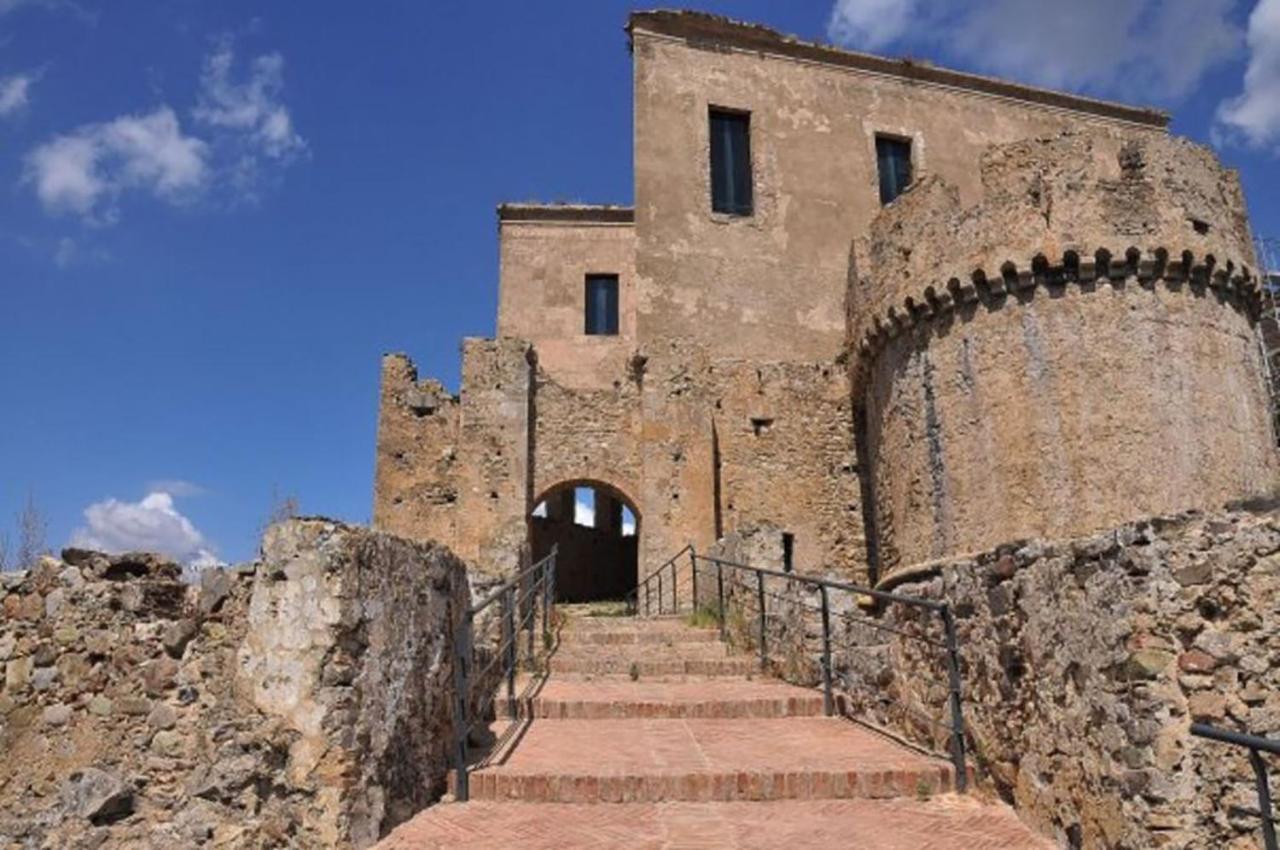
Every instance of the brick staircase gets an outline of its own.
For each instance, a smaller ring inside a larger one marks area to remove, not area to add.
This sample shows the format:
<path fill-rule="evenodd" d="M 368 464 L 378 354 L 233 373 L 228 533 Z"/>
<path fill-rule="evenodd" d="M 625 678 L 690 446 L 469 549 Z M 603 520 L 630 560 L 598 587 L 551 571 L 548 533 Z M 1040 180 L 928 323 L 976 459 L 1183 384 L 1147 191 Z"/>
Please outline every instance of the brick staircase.
<path fill-rule="evenodd" d="M 471 775 L 470 802 L 431 806 L 377 845 L 382 850 L 605 847 L 798 848 L 838 845 L 878 850 L 935 847 L 972 848 L 1038 848 L 1050 846 L 1031 835 L 1008 808 L 949 793 L 954 779 L 950 763 L 916 753 L 846 720 L 824 717 L 821 693 L 751 676 L 757 671 L 754 658 L 729 655 L 714 630 L 692 628 L 679 619 L 594 618 L 571 608 L 546 680 L 516 706 L 520 721 L 494 726 L 501 745 L 479 761 Z"/>

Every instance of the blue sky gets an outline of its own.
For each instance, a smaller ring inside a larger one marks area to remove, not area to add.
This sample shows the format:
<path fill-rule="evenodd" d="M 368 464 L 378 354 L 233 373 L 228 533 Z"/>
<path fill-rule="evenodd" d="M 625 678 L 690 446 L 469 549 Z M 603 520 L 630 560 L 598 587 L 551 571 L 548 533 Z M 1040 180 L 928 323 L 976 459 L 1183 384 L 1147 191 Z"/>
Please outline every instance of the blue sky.
<path fill-rule="evenodd" d="M 456 386 L 460 337 L 493 333 L 497 270 L 495 205 L 502 200 L 631 201 L 631 83 L 623 25 L 630 5 L 620 2 L 415 2 L 271 4 L 202 0 L 149 4 L 56 0 L 0 0 L 0 529 L 31 494 L 48 518 L 50 546 L 77 538 L 107 546 L 154 545 L 187 559 L 249 557 L 275 494 L 296 496 L 303 511 L 367 522 L 370 503 L 379 355 L 407 350 L 423 371 Z M 1243 175 L 1258 233 L 1280 235 L 1276 153 L 1280 137 L 1280 0 L 1244 0 L 1080 0 L 1072 5 L 1034 0 L 852 0 L 782 3 L 761 1 L 700 3 L 698 7 L 822 40 L 1171 108 L 1176 131 L 1215 145 Z"/>

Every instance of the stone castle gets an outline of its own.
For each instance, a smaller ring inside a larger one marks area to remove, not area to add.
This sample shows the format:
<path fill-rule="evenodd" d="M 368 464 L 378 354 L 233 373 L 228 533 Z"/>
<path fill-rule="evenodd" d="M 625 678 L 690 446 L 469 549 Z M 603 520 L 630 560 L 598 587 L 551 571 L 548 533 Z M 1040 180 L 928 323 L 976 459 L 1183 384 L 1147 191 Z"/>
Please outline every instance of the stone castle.
<path fill-rule="evenodd" d="M 755 26 L 689 12 L 632 14 L 627 30 L 634 59 L 635 207 L 509 204 L 499 206 L 500 294 L 496 338 L 464 341 L 461 391 L 455 396 L 399 354 L 383 361 L 373 518 L 375 527 L 408 537 L 443 541 L 482 571 L 509 572 L 527 543 L 535 558 L 559 543 L 567 600 L 616 597 L 687 542 L 704 549 L 727 534 L 765 522 L 783 530 L 786 566 L 889 587 L 931 562 L 1022 538 L 1080 536 L 1150 515 L 1222 504 L 1271 492 L 1278 481 L 1269 400 L 1257 337 L 1259 294 L 1243 197 L 1237 177 L 1205 149 L 1169 135 L 1163 113 L 807 43 Z M 593 527 L 574 524 L 574 489 L 595 490 Z"/>
<path fill-rule="evenodd" d="M 1280 519 L 1272 396 L 1259 333 L 1264 306 L 1239 179 L 1204 148 L 1168 135 L 1165 114 L 795 40 L 759 27 L 688 12 L 634 13 L 628 29 L 635 70 L 635 207 L 509 204 L 498 208 L 501 268 L 497 337 L 466 340 L 457 395 L 397 354 L 383 359 L 372 530 L 322 518 L 293 518 L 267 529 L 258 560 L 183 582 L 180 567 L 156 555 L 68 550 L 0 577 L 0 847 L 455 850 L 503 847 L 954 847 L 1248 850 L 1263 836 L 1249 751 L 1195 735 L 1193 725 L 1280 736 Z M 617 605 L 555 606 L 636 592 L 630 618 Z"/>

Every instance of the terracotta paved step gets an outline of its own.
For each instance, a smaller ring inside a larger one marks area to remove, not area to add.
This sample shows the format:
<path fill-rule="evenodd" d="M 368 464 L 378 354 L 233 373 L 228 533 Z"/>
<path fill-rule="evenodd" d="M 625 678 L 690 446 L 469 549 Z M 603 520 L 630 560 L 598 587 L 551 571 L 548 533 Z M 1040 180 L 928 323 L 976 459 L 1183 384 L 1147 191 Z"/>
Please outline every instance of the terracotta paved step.
<path fill-rule="evenodd" d="M 376 850 L 598 850 L 656 850 L 660 848 L 725 848 L 729 850 L 796 850 L 846 848 L 871 850 L 1051 850 L 1052 844 L 1033 835 L 1006 806 L 980 803 L 972 798 L 948 794 L 928 799 L 625 804 L 611 806 L 477 802 L 433 806 L 401 826 L 376 846 Z"/>
<path fill-rule="evenodd" d="M 823 704 L 821 693 L 771 680 L 728 679 L 711 684 L 704 680 L 674 682 L 641 680 L 633 682 L 626 678 L 586 680 L 553 678 L 543 685 L 536 695 L 517 703 L 522 706 L 520 716 L 547 719 L 575 719 L 586 720 L 642 718 L 765 718 L 822 716 Z M 506 712 L 506 699 L 500 702 L 499 712 Z"/>
<path fill-rule="evenodd" d="M 573 654 L 557 652 L 548 662 L 549 670 L 557 676 L 561 674 L 578 674 L 626 676 L 634 669 L 639 677 L 697 676 L 726 676 L 743 677 L 759 671 L 759 660 L 748 656 L 717 657 L 712 655 L 697 657 L 685 657 L 681 654 L 671 655 L 656 651 L 626 655 L 598 653 Z"/>
<path fill-rule="evenodd" d="M 686 627 L 680 628 L 663 628 L 649 629 L 621 628 L 607 629 L 599 628 L 579 629 L 568 627 L 561 631 L 560 638 L 562 645 L 662 645 L 678 643 L 714 643 L 719 641 L 719 634 L 717 630 Z"/>
<path fill-rule="evenodd" d="M 896 797 L 950 790 L 953 774 L 949 763 L 917 754 L 842 719 L 797 717 L 777 719 L 728 719 L 534 720 L 516 739 L 515 747 L 471 774 L 471 798 L 559 803 L 758 800 Z"/>

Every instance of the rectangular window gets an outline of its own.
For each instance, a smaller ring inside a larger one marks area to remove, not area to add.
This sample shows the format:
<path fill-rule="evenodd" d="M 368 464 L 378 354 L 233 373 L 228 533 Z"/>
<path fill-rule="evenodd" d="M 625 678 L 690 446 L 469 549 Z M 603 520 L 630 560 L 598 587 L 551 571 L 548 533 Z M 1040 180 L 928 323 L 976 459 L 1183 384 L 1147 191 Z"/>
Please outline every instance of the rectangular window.
<path fill-rule="evenodd" d="M 888 204 L 901 194 L 912 182 L 911 141 L 885 136 L 877 136 L 875 140 L 879 178 L 880 199 L 882 204 Z"/>
<path fill-rule="evenodd" d="M 591 274 L 586 276 L 585 299 L 585 333 L 589 335 L 616 335 L 618 331 L 618 276 L 611 274 Z"/>
<path fill-rule="evenodd" d="M 749 216 L 753 213 L 752 181 L 750 143 L 750 113 L 725 111 L 712 108 L 710 112 L 710 159 L 712 206 L 713 211 L 732 215 Z"/>

